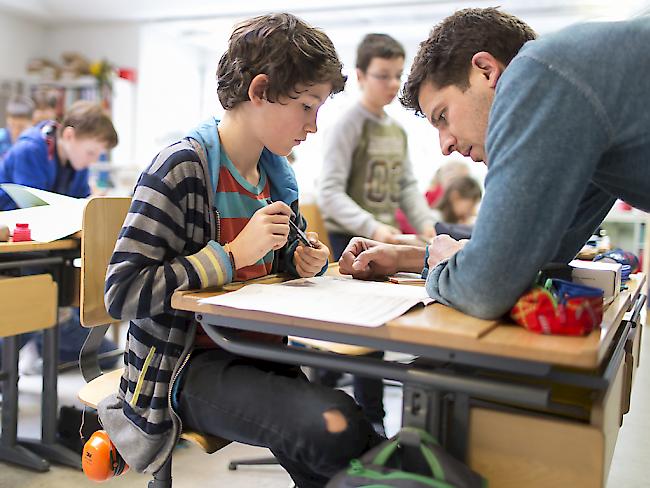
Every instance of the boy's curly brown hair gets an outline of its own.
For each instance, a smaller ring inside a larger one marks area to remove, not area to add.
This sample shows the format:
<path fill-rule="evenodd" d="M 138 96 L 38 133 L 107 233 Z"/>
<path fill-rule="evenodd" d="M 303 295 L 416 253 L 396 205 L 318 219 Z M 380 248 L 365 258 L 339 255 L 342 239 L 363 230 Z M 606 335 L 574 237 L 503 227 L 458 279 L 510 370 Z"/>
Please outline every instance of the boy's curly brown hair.
<path fill-rule="evenodd" d="M 217 91 L 220 103 L 227 110 L 233 109 L 240 102 L 249 101 L 248 90 L 252 79 L 259 74 L 266 74 L 270 80 L 264 96 L 270 102 L 276 102 L 280 96 L 291 96 L 297 84 L 309 85 L 328 82 L 332 84 L 332 94 L 342 91 L 347 77 L 342 74 L 342 66 L 332 42 L 324 32 L 307 24 L 292 14 L 278 13 L 255 17 L 238 24 L 231 35 L 228 48 L 219 61 L 217 72 L 218 87 Z"/>
<path fill-rule="evenodd" d="M 421 85 L 426 82 L 432 82 L 438 89 L 454 85 L 465 91 L 469 86 L 469 71 L 473 55 L 482 51 L 488 52 L 501 62 L 507 66 L 526 42 L 536 38 L 536 34 L 525 22 L 510 14 L 500 11 L 496 8 L 468 8 L 456 12 L 442 21 L 433 28 L 428 38 L 420 44 L 419 50 L 414 60 L 407 80 L 400 96 L 400 101 L 405 108 L 414 110 L 417 114 L 422 115 L 418 99 Z"/>

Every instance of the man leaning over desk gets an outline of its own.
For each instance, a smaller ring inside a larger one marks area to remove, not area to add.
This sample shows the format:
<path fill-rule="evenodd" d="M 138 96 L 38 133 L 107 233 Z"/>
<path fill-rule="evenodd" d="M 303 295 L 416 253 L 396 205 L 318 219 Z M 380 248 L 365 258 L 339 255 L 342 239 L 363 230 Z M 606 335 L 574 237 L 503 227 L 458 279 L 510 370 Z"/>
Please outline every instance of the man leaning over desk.
<path fill-rule="evenodd" d="M 442 152 L 446 155 L 456 151 L 488 166 L 483 203 L 470 242 L 458 242 L 447 236 L 436 236 L 428 247 L 426 289 L 432 298 L 476 317 L 491 319 L 505 314 L 531 284 L 540 268 L 550 262 L 567 262 L 572 259 L 619 198 L 642 210 L 650 211 L 650 110 L 650 67 L 646 52 L 650 42 L 650 16 L 619 22 L 593 22 L 570 27 L 537 40 L 531 28 L 517 18 L 493 8 L 461 10 L 439 23 L 420 47 L 401 97 L 402 104 L 422 115 L 438 130 Z M 343 253 L 340 265 L 341 272 L 362 278 L 402 271 L 421 271 L 425 263 L 425 251 L 414 247 L 389 245 L 355 237 Z"/>

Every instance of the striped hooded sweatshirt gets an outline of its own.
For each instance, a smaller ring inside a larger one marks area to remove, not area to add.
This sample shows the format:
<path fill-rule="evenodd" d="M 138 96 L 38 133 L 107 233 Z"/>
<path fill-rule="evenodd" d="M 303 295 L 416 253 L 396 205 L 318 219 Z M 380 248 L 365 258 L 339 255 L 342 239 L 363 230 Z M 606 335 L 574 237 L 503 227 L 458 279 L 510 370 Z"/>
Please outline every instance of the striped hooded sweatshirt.
<path fill-rule="evenodd" d="M 125 352 L 125 366 L 118 392 L 104 399 L 98 407 L 102 424 L 125 461 L 136 471 L 156 472 L 171 453 L 181 431 L 181 421 L 172 406 L 171 390 L 193 349 L 197 324 L 192 313 L 175 310 L 171 307 L 171 295 L 178 290 L 197 289 L 220 285 L 232 281 L 233 271 L 227 254 L 219 243 L 220 225 L 219 209 L 213 205 L 220 167 L 220 145 L 216 118 L 199 125 L 188 137 L 162 150 L 139 178 L 128 214 L 121 230 L 108 268 L 105 287 L 105 302 L 110 315 L 117 319 L 130 321 Z M 296 221 L 303 230 L 307 224 L 299 213 L 297 183 L 293 171 L 285 158 L 273 154 L 265 148 L 260 157 L 260 164 L 270 182 L 271 198 L 286 202 L 297 216 Z M 298 277 L 293 262 L 293 254 L 298 244 L 296 237 L 290 234 L 287 244 L 274 253 L 272 272 L 286 272 Z"/>

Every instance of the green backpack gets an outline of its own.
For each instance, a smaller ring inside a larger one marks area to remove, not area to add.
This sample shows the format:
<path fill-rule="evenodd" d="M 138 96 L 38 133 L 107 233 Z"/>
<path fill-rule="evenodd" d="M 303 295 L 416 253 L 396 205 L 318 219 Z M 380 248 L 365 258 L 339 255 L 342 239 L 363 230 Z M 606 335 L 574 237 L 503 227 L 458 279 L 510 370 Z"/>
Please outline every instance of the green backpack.
<path fill-rule="evenodd" d="M 489 485 L 481 476 L 443 450 L 432 436 L 421 429 L 403 428 L 398 434 L 372 449 L 359 458 L 351 461 L 349 468 L 340 472 L 329 481 L 325 488 L 485 488 Z"/>

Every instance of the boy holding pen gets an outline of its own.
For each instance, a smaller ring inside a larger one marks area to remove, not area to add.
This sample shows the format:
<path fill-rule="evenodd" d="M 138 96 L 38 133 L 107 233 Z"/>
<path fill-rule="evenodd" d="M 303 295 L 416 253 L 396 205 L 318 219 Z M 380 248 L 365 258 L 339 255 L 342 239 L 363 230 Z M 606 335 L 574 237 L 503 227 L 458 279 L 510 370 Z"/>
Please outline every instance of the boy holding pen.
<path fill-rule="evenodd" d="M 355 403 L 345 393 L 309 383 L 297 367 L 240 357 L 218 348 L 197 324 L 192 315 L 172 309 L 170 301 L 175 290 L 204 288 L 261 276 L 278 271 L 306 278 L 325 272 L 329 251 L 312 232 L 308 236 L 314 247 L 300 244 L 290 226 L 291 220 L 302 230 L 307 226 L 299 213 L 297 183 L 285 156 L 316 129 L 316 114 L 327 98 L 343 89 L 345 81 L 334 46 L 325 34 L 289 14 L 271 14 L 250 19 L 236 26 L 218 66 L 218 96 L 226 112 L 222 120 L 208 120 L 184 139 L 162 150 L 141 176 L 106 276 L 106 304 L 113 317 L 130 320 L 125 368 L 119 392 L 100 402 L 99 411 L 104 426 L 125 461 L 137 471 L 156 472 L 166 463 L 182 427 L 252 445 L 268 447 L 300 488 L 323 487 L 331 476 L 380 440 Z M 281 342 L 285 338 L 257 333 L 255 340 Z"/>

